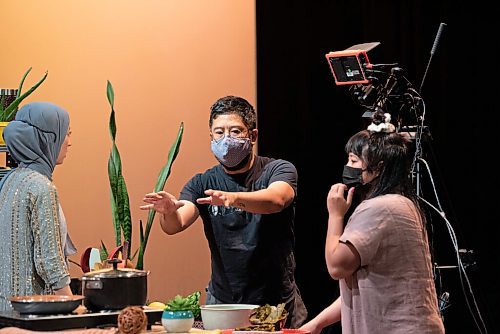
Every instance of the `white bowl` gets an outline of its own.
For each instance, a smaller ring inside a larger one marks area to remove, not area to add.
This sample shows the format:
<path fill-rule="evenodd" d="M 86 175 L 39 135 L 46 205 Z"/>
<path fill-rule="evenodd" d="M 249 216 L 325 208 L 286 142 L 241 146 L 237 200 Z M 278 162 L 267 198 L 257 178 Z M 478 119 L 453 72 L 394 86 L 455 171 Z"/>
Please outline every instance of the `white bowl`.
<path fill-rule="evenodd" d="M 245 304 L 216 304 L 212 305 L 204 305 L 200 306 L 201 312 L 201 316 L 203 323 L 204 329 L 208 330 L 219 329 L 233 329 L 239 327 L 245 327 L 250 325 L 249 317 L 253 309 L 259 307 L 259 305 Z"/>

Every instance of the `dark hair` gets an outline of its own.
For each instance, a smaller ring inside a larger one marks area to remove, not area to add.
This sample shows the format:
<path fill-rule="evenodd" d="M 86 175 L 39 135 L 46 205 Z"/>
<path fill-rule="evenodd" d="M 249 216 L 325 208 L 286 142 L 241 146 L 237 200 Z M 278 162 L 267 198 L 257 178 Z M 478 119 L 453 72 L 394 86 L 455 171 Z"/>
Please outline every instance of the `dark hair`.
<path fill-rule="evenodd" d="M 356 155 L 360 158 L 362 158 L 363 149 L 365 148 L 368 142 L 368 140 L 370 136 L 370 132 L 367 130 L 362 130 L 352 136 L 351 137 L 348 141 L 345 146 L 345 151 L 347 154 L 352 153 Z"/>
<path fill-rule="evenodd" d="M 409 147 L 410 141 L 404 136 L 395 132 L 391 133 L 375 132 L 370 134 L 367 144 L 362 154 L 362 159 L 365 163 L 368 171 L 373 172 L 378 171 L 379 175 L 372 183 L 370 198 L 389 193 L 397 193 L 405 196 L 416 202 L 416 198 L 410 176 L 411 156 Z"/>
<path fill-rule="evenodd" d="M 394 132 L 390 133 L 382 132 L 373 132 L 366 130 L 362 130 L 352 136 L 348 141 L 345 147 L 346 153 L 351 153 L 355 154 L 364 162 L 366 170 L 371 173 L 378 171 L 379 175 L 363 188 L 367 193 L 363 196 L 365 200 L 386 194 L 399 194 L 408 198 L 414 203 L 423 221 L 426 221 L 425 213 L 419 203 L 418 198 L 413 185 L 410 172 L 413 155 L 410 148 L 411 140 L 404 134 Z"/>
<path fill-rule="evenodd" d="M 371 133 L 366 147 L 363 151 L 362 158 L 369 172 L 378 171 L 380 175 L 371 182 L 370 192 L 366 198 L 373 198 L 377 196 L 391 193 L 403 195 L 412 201 L 417 209 L 421 218 L 425 226 L 426 218 L 425 214 L 420 204 L 412 182 L 410 169 L 413 155 L 410 148 L 411 141 L 406 135 L 395 132 L 390 133 L 378 132 Z"/>
<path fill-rule="evenodd" d="M 355 134 L 350 138 L 345 146 L 346 153 L 352 153 L 357 155 L 364 163 L 368 172 L 372 173 L 378 170 L 379 176 L 371 182 L 371 189 L 368 198 L 372 198 L 381 195 L 391 193 L 396 193 L 401 194 L 411 199 L 416 199 L 413 188 L 410 176 L 411 158 L 409 143 L 411 143 L 407 137 L 398 133 L 373 132 L 366 130 L 362 130 Z"/>
<path fill-rule="evenodd" d="M 227 96 L 217 100 L 211 107 L 209 122 L 209 126 L 211 129 L 214 120 L 220 115 L 227 114 L 234 114 L 238 115 L 242 118 L 243 122 L 248 129 L 252 130 L 256 128 L 256 113 L 254 107 L 246 100 L 240 97 L 232 96 Z"/>

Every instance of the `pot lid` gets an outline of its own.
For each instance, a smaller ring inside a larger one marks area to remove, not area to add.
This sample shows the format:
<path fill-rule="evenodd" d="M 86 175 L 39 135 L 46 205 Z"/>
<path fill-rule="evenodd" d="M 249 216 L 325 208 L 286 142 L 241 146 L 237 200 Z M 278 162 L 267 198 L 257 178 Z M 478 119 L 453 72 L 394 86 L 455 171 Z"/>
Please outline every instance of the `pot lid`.
<path fill-rule="evenodd" d="M 129 268 L 118 268 L 116 265 L 122 261 L 118 259 L 112 259 L 107 261 L 113 264 L 113 268 L 107 268 L 86 273 L 83 275 L 82 279 L 91 278 L 120 278 L 135 277 L 139 277 L 148 276 L 149 272 L 141 270 Z"/>

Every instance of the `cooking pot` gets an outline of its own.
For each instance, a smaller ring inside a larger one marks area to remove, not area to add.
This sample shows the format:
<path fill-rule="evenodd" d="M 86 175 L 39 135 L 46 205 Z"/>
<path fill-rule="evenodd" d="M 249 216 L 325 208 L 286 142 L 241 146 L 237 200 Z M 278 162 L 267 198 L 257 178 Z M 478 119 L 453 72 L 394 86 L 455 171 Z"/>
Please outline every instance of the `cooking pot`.
<path fill-rule="evenodd" d="M 122 261 L 118 259 L 112 259 L 107 261 L 114 267 L 87 273 L 82 276 L 82 293 L 85 297 L 84 302 L 85 307 L 91 311 L 112 310 L 119 310 L 131 305 L 142 306 L 146 303 L 147 297 L 147 277 L 150 271 L 145 271 L 127 268 L 117 268 L 117 264 Z"/>

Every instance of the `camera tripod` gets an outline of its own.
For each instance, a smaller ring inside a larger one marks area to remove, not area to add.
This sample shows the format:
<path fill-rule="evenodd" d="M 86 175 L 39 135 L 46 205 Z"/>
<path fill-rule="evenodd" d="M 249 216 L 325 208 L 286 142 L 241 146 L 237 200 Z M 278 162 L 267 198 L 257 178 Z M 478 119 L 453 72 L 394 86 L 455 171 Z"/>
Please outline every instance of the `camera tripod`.
<path fill-rule="evenodd" d="M 447 291 L 443 291 L 441 277 L 441 270 L 458 270 L 461 285 L 467 306 L 477 327 L 481 333 L 488 333 L 476 301 L 466 269 L 473 270 L 477 268 L 473 250 L 460 249 L 454 229 L 446 217 L 444 210 L 441 205 L 429 164 L 423 157 L 423 143 L 429 143 L 430 133 L 427 127 L 422 126 L 408 127 L 415 130 L 413 140 L 415 147 L 415 153 L 411 171 L 413 183 L 414 182 L 417 198 L 428 207 L 435 211 L 444 221 L 452 242 L 454 251 L 456 258 L 456 265 L 440 265 L 434 262 L 433 267 L 434 279 L 436 283 L 438 306 L 441 316 L 444 322 L 444 311 L 451 305 L 450 300 L 450 293 Z M 427 171 L 429 177 L 431 188 L 435 198 L 436 206 L 424 197 L 423 192 L 422 176 L 423 170 Z M 432 239 L 429 241 L 431 253 L 431 258 L 435 258 Z M 433 232 L 433 226 L 432 222 L 426 226 Z M 467 293 L 466 287 L 468 288 L 470 297 Z M 469 299 L 472 299 L 473 308 Z M 424 111 L 422 114 L 422 125 L 423 119 Z"/>

